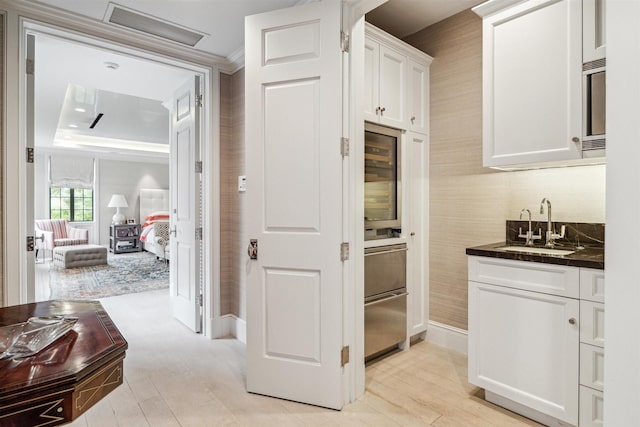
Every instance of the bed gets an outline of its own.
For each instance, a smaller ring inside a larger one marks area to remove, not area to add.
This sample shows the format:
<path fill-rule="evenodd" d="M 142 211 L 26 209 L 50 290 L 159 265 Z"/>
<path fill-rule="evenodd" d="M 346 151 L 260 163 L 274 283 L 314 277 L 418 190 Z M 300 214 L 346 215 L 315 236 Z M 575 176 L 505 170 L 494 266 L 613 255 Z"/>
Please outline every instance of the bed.
<path fill-rule="evenodd" d="M 157 244 L 156 237 L 156 229 L 164 231 L 168 230 L 169 216 L 169 190 L 165 189 L 140 189 L 140 223 L 142 227 L 141 238 L 142 249 L 153 254 L 160 258 L 170 259 L 169 247 L 167 241 L 166 251 L 163 250 L 162 246 Z M 158 236 L 163 236 L 159 230 Z"/>

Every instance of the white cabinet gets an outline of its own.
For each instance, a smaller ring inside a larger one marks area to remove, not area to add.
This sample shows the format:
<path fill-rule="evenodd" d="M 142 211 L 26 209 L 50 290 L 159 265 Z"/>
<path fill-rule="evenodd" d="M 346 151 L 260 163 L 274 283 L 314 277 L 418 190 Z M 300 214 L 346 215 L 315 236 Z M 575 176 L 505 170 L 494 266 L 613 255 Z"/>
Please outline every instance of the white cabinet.
<path fill-rule="evenodd" d="M 581 269 L 580 274 L 580 374 L 580 426 L 585 427 L 603 426 L 604 386 L 604 365 L 605 349 L 604 322 L 605 318 L 604 295 L 605 280 L 603 270 Z"/>
<path fill-rule="evenodd" d="M 370 39 L 365 39 L 365 119 L 377 123 L 402 129 L 406 128 L 405 116 L 406 102 L 406 68 L 407 60 L 405 56 L 388 47 Z"/>
<path fill-rule="evenodd" d="M 576 425 L 578 421 L 579 320 L 579 303 L 577 299 L 552 294 L 519 289 L 522 278 L 542 277 L 545 264 L 521 262 L 479 257 L 469 257 L 469 382 L 507 399 L 551 417 Z M 570 272 L 563 277 L 574 277 L 576 292 L 578 287 L 577 267 L 560 267 Z M 476 274 L 487 270 L 483 264 L 488 264 L 493 274 Z M 558 266 L 552 266 L 552 277 L 557 277 Z"/>
<path fill-rule="evenodd" d="M 427 135 L 429 119 L 429 66 L 409 59 L 408 64 L 408 108 L 407 112 L 408 120 L 408 126 L 410 131 L 425 134 Z"/>
<path fill-rule="evenodd" d="M 605 19 L 605 0 L 583 0 L 583 62 L 587 63 L 604 59 L 606 55 L 606 42 Z"/>
<path fill-rule="evenodd" d="M 429 290 L 428 283 L 429 273 L 428 252 L 429 230 L 428 218 L 429 184 L 428 179 L 429 151 L 428 140 L 424 134 L 408 132 L 406 136 L 404 145 L 406 153 L 404 157 L 407 165 L 404 186 L 406 192 L 407 218 L 408 251 L 407 256 L 407 289 L 409 293 L 408 302 L 408 336 L 411 337 L 426 331 L 429 318 Z"/>
<path fill-rule="evenodd" d="M 493 4 L 506 2 L 489 2 L 488 6 L 481 5 L 473 9 L 480 15 L 485 14 L 483 22 L 483 166 L 497 167 L 515 166 L 541 162 L 570 161 L 582 158 L 581 142 L 582 128 L 582 3 L 575 0 L 528 0 L 496 12 L 487 8 Z"/>
<path fill-rule="evenodd" d="M 604 272 L 600 270 L 540 263 L 470 256 L 468 265 L 469 279 L 469 325 L 468 374 L 469 382 L 485 389 L 488 400 L 547 425 L 556 425 L 558 420 L 574 425 L 587 426 L 602 426 L 604 379 Z"/>

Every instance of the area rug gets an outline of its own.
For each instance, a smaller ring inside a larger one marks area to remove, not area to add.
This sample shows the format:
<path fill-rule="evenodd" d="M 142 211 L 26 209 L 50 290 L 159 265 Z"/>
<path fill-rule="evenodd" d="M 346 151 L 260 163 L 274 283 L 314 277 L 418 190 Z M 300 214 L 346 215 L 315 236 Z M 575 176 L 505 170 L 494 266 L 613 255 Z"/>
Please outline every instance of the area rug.
<path fill-rule="evenodd" d="M 51 264 L 50 269 L 50 299 L 95 299 L 118 295 L 169 288 L 169 266 L 161 260 L 157 260 L 155 255 L 147 252 L 140 253 L 108 254 L 108 265 L 101 265 L 73 268 L 58 268 Z"/>

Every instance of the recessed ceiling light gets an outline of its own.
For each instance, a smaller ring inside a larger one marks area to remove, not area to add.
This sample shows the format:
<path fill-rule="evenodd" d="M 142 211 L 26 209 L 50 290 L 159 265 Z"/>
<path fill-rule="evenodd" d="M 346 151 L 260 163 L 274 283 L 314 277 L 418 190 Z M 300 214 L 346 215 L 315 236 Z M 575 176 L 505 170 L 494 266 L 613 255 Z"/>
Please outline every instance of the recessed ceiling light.
<path fill-rule="evenodd" d="M 113 62 L 106 61 L 108 62 L 104 62 L 105 67 L 112 70 L 116 70 L 121 66 L 117 63 Z"/>
<path fill-rule="evenodd" d="M 80 107 L 76 108 L 75 107 L 74 111 L 82 113 L 86 112 L 87 111 L 83 108 L 78 108 Z"/>
<path fill-rule="evenodd" d="M 74 124 L 70 124 L 69 127 L 72 128 L 77 128 L 78 126 Z"/>

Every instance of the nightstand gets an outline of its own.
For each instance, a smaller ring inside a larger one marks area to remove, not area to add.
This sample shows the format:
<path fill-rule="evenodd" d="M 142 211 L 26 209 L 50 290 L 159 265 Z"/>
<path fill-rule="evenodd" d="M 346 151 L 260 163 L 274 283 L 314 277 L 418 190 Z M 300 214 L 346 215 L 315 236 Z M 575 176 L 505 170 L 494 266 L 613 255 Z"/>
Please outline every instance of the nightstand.
<path fill-rule="evenodd" d="M 113 224 L 110 226 L 109 247 L 110 251 L 114 254 L 132 252 L 140 252 L 142 249 L 140 242 L 140 236 L 141 228 L 140 224 Z"/>

